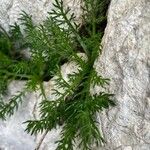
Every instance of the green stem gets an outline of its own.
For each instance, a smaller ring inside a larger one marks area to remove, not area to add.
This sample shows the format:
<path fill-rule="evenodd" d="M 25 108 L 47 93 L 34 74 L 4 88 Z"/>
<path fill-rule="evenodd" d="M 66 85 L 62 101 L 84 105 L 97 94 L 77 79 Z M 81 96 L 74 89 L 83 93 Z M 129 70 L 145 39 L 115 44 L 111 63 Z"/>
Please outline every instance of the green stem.
<path fill-rule="evenodd" d="M 5 70 L 1 70 L 0 73 L 2 73 L 6 74 L 10 76 L 14 76 L 17 77 L 30 79 L 31 76 L 23 74 L 19 74 L 13 73 L 10 72 Z"/>
<path fill-rule="evenodd" d="M 40 81 L 39 84 L 41 91 L 41 93 L 46 101 L 47 98 L 45 93 L 45 89 L 44 89 L 42 81 Z"/>
<path fill-rule="evenodd" d="M 9 36 L 3 27 L 0 25 L 0 30 L 2 30 L 3 34 L 8 38 L 6 39 L 10 40 L 10 37 Z"/>
<path fill-rule="evenodd" d="M 72 30 L 74 33 L 78 41 L 82 47 L 84 51 L 87 55 L 89 58 L 90 55 L 87 48 L 86 44 L 85 44 L 80 36 L 77 31 L 73 26 L 70 21 L 67 17 L 65 13 L 64 14 L 64 10 L 62 6 L 60 6 L 60 10 L 63 17 L 68 25 Z"/>

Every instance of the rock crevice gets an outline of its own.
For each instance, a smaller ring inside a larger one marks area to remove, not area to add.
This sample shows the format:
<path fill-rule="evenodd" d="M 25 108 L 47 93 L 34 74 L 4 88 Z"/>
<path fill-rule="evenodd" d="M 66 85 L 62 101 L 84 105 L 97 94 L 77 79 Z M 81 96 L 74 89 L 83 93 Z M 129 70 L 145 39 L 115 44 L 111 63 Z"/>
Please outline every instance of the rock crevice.
<path fill-rule="evenodd" d="M 116 107 L 98 114 L 98 119 L 100 123 L 100 128 L 102 131 L 106 141 L 103 147 L 95 148 L 97 150 L 150 150 L 150 0 L 111 0 L 111 2 L 108 13 L 108 22 L 102 42 L 103 48 L 102 54 L 95 63 L 95 67 L 100 74 L 111 79 L 109 91 L 115 94 L 115 99 L 117 103 Z M 28 93 L 26 96 L 22 105 L 18 112 L 9 120 L 4 122 L 0 121 L 0 149 L 19 150 L 32 150 L 37 146 L 36 144 L 40 140 L 42 135 L 38 135 L 36 138 L 31 136 L 24 132 L 25 126 L 21 123 L 28 119 L 37 115 L 37 111 L 33 113 L 33 108 L 35 111 L 35 103 L 41 99 L 37 99 L 38 93 Z M 52 0 L 32 0 L 27 2 L 26 0 L 18 1 L 20 0 L 0 0 L 0 24 L 7 29 L 9 25 L 14 23 L 17 19 L 22 9 L 33 15 L 34 21 L 39 22 L 45 18 L 47 11 L 52 8 Z M 42 143 L 40 150 L 54 150 L 56 147 L 55 141 L 58 140 L 61 129 L 59 128 L 48 133 Z M 24 82 L 20 81 L 14 81 L 9 87 L 10 94 L 14 93 L 24 85 Z M 53 85 L 52 81 L 45 83 L 45 88 L 49 97 L 53 98 L 50 91 Z M 61 70 L 65 74 L 73 69 L 71 65 L 66 65 L 65 70 Z M 71 6 L 77 6 L 76 12 L 80 19 L 80 7 L 75 4 Z M 71 2 L 78 4 L 79 0 Z M 96 91 L 101 90 L 97 87 Z"/>

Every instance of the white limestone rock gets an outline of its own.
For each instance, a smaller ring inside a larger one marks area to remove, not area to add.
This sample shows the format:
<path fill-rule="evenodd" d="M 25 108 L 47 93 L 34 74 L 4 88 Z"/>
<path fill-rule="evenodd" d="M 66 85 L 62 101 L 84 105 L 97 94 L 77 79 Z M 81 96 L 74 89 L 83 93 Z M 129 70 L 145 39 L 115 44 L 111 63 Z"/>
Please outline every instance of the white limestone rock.
<path fill-rule="evenodd" d="M 39 23 L 43 20 L 45 20 L 48 14 L 47 12 L 49 12 L 53 7 L 52 2 L 53 4 L 54 0 L 31 0 L 29 1 L 25 0 L 0 0 L 0 25 L 1 25 L 7 30 L 9 29 L 9 25 L 13 25 L 15 22 L 19 23 L 18 18 L 19 18 L 22 11 L 24 11 L 29 14 L 32 15 L 33 19 L 36 22 L 34 23 Z M 64 6 L 67 7 L 71 7 L 72 12 L 74 12 L 76 17 L 76 20 L 81 20 L 80 17 L 81 15 L 80 0 L 64 0 Z"/>
<path fill-rule="evenodd" d="M 111 79 L 110 91 L 115 94 L 115 97 L 117 104 L 116 108 L 113 108 L 99 116 L 103 132 L 107 143 L 106 146 L 110 150 L 114 150 L 119 149 L 124 150 L 128 149 L 137 150 L 149 150 L 150 148 L 150 84 L 150 18 L 150 0 L 112 0 L 110 6 L 108 14 L 108 22 L 103 39 L 103 52 L 96 63 L 96 67 L 98 72 Z"/>
<path fill-rule="evenodd" d="M 0 121 L 0 149 L 3 150 L 30 150 L 34 149 L 35 145 L 35 138 L 24 132 L 25 128 L 25 124 L 22 123 L 26 121 L 24 120 L 30 119 L 33 115 L 33 110 L 34 104 L 36 100 L 34 97 L 35 97 L 35 95 L 31 93 L 31 94 L 26 95 L 26 97 L 25 97 L 21 107 L 19 107 L 19 110 L 11 117 L 5 121 Z M 13 95 L 17 93 L 17 91 L 21 91 L 23 89 L 25 82 L 15 81 L 11 83 L 8 88 L 8 96 L 6 99 Z"/>
<path fill-rule="evenodd" d="M 107 143 L 102 147 L 92 149 L 95 150 L 150 150 L 150 43 L 150 0 L 111 0 L 111 2 L 108 14 L 108 22 L 103 39 L 103 52 L 95 64 L 97 71 L 105 77 L 111 78 L 110 91 L 115 94 L 115 98 L 117 103 L 116 107 L 97 115 L 100 122 L 100 128 L 103 132 L 104 137 Z M 5 150 L 34 150 L 39 144 L 43 135 L 31 136 L 24 132 L 25 126 L 26 125 L 21 123 L 31 118 L 38 117 L 37 108 L 37 102 L 41 102 L 41 99 L 38 92 L 36 93 L 28 93 L 24 99 L 24 101 L 18 112 L 8 120 L 0 123 L 0 149 Z M 23 0 L 0 0 L 0 22 L 7 30 L 9 25 L 14 23 L 17 19 L 22 9 L 33 15 L 35 22 L 39 22 L 45 18 L 47 13 L 52 7 L 51 0 L 33 0 L 29 1 Z M 44 137 L 40 150 L 54 150 L 56 147 L 55 141 L 59 140 L 59 135 L 61 128 L 56 129 L 58 130 L 53 130 Z M 18 90 L 22 89 L 25 83 L 21 81 L 14 81 L 9 87 L 9 95 L 13 94 Z M 54 97 L 51 90 L 55 84 L 51 81 L 50 82 L 44 83 L 46 92 L 49 98 L 54 99 Z M 75 69 L 73 65 L 67 64 L 61 69 L 66 79 L 67 72 L 68 73 Z M 78 4 L 73 6 L 78 6 L 77 13 L 80 8 Z M 101 90 L 98 87 L 96 91 Z M 66 4 L 71 5 L 70 2 Z M 71 2 L 76 2 L 72 0 Z M 79 14 L 78 18 L 80 18 Z"/>
<path fill-rule="evenodd" d="M 9 118 L 5 121 L 0 121 L 0 150 L 35 150 L 33 149 L 40 150 L 54 150 L 58 146 L 55 142 L 59 140 L 60 137 L 61 127 L 57 127 L 57 129 L 53 129 L 51 132 L 47 133 L 45 131 L 41 134 L 31 136 L 25 132 L 26 126 L 28 124 L 23 124 L 23 121 L 24 122 L 31 119 L 38 119 L 39 117 L 39 105 L 38 105 L 42 100 L 41 96 L 40 95 L 40 91 L 36 91 L 38 92 L 31 92 L 33 93 L 28 92 L 23 99 L 23 103 L 20 106 L 18 111 L 16 111 L 14 115 Z M 7 96 L 5 96 L 6 101 L 13 95 L 17 94 L 18 92 L 23 90 L 25 86 L 26 81 L 14 81 L 9 85 L 8 89 Z M 49 100 L 55 100 L 56 98 L 54 94 L 53 93 L 52 89 L 56 88 L 55 86 L 55 82 L 52 78 L 52 80 L 48 82 L 44 82 L 44 87 L 46 95 Z M 67 81 L 67 75 L 73 72 L 78 71 L 76 65 L 75 67 L 75 63 L 67 63 L 62 66 L 62 74 L 65 80 Z"/>

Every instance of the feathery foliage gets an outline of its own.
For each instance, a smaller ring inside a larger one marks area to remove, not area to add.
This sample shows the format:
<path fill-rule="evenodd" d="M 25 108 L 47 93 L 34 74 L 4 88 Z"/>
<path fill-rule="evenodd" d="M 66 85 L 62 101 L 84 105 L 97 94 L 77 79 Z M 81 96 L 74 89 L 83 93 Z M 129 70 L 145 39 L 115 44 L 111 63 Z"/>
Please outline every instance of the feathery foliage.
<path fill-rule="evenodd" d="M 106 9 L 109 3 L 104 0 L 83 0 L 83 14 L 82 18 L 84 24 L 80 25 L 75 22 L 75 17 L 70 8 L 64 9 L 63 0 L 55 0 L 54 7 L 45 21 L 39 25 L 35 25 L 32 20 L 32 17 L 23 12 L 20 19 L 22 23 L 24 35 L 22 33 L 19 25 L 15 24 L 11 29 L 10 33 L 8 35 L 1 27 L 0 42 L 0 95 L 4 93 L 9 82 L 15 79 L 27 80 L 26 89 L 15 96 L 7 103 L 0 101 L 0 118 L 5 119 L 7 115 L 11 116 L 18 107 L 19 103 L 22 101 L 22 97 L 26 91 L 31 90 L 35 91 L 40 89 L 43 96 L 43 101 L 39 104 L 40 110 L 40 120 L 30 120 L 26 121 L 27 125 L 26 131 L 32 134 L 36 134 L 40 132 L 49 131 L 59 125 L 62 125 L 61 137 L 58 143 L 57 150 L 73 150 L 74 145 L 83 150 L 90 150 L 93 143 L 94 144 L 101 145 L 104 140 L 98 128 L 98 124 L 96 116 L 96 113 L 115 105 L 114 101 L 112 100 L 113 94 L 104 91 L 96 94 L 91 94 L 91 88 L 98 86 L 105 88 L 109 83 L 109 79 L 104 78 L 97 73 L 94 67 L 94 63 L 100 53 L 101 53 L 100 44 L 103 33 L 102 27 L 106 19 Z M 54 93 L 56 96 L 56 100 L 50 100 L 46 97 L 43 86 L 43 81 L 50 79 L 55 76 L 55 83 L 56 89 L 54 89 Z M 71 62 L 74 61 L 78 67 L 78 71 L 68 75 L 68 81 L 65 80 L 61 72 L 61 65 L 66 62 Z M 21 50 L 27 47 L 30 47 L 31 59 L 27 59 L 21 55 Z M 86 60 L 82 59 L 78 54 L 79 51 L 85 54 L 87 58 Z"/>

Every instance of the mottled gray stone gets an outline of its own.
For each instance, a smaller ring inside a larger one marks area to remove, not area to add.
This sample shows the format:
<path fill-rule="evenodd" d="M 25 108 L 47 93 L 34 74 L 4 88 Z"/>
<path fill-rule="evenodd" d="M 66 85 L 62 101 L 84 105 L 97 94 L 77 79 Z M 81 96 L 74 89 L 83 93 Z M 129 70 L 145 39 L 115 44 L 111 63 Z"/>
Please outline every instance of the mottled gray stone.
<path fill-rule="evenodd" d="M 111 4 L 108 13 L 108 22 L 102 44 L 103 46 L 103 52 L 95 64 L 97 71 L 104 76 L 112 79 L 108 90 L 115 94 L 115 99 L 117 103 L 116 107 L 97 115 L 100 123 L 100 128 L 107 143 L 103 145 L 103 147 L 91 149 L 94 150 L 150 150 L 150 43 L 150 0 L 111 0 Z M 39 97 L 39 92 L 34 93 L 27 93 L 24 99 L 24 101 L 18 112 L 8 120 L 0 123 L 0 149 L 9 150 L 33 150 L 38 146 L 42 138 L 45 137 L 41 145 L 40 150 L 54 150 L 57 145 L 55 143 L 59 138 L 60 128 L 53 130 L 49 133 L 35 136 L 31 136 L 24 132 L 25 124 L 21 124 L 28 119 L 33 118 L 38 118 L 38 114 L 37 103 L 41 101 L 41 97 Z M 39 22 L 46 18 L 46 13 L 51 7 L 51 0 L 33 0 L 29 1 L 23 0 L 0 0 L 0 23 L 8 30 L 8 25 L 12 24 L 16 21 L 21 10 L 24 10 L 33 15 L 35 22 Z M 15 81 L 9 85 L 9 95 L 14 94 L 17 90 L 21 90 L 25 83 L 21 81 Z M 56 99 L 50 90 L 54 88 L 54 82 L 52 81 L 44 83 L 47 96 L 51 99 Z M 76 69 L 73 64 L 66 64 L 62 67 L 62 71 L 65 78 L 68 73 Z M 74 5 L 73 10 L 77 10 L 76 14 L 78 19 L 80 18 L 80 5 Z M 94 92 L 100 91 L 101 89 L 97 87 Z M 67 0 L 65 3 L 71 5 Z"/>
<path fill-rule="evenodd" d="M 112 0 L 111 3 L 108 14 L 108 22 L 103 39 L 103 52 L 96 63 L 96 67 L 99 73 L 103 74 L 106 77 L 111 78 L 111 82 L 109 90 L 114 93 L 117 104 L 116 108 L 113 108 L 99 116 L 104 136 L 107 142 L 106 147 L 108 146 L 112 149 L 117 149 L 117 147 L 121 147 L 122 150 L 131 149 L 135 150 L 144 149 L 150 149 L 150 107 L 149 103 L 150 99 L 150 63 L 149 65 L 150 57 L 150 0 Z M 128 144 L 128 147 L 122 147 Z"/>
<path fill-rule="evenodd" d="M 33 19 L 35 23 L 39 23 L 46 18 L 48 14 L 46 13 L 49 12 L 53 7 L 52 2 L 53 4 L 54 0 L 29 0 L 31 1 L 23 0 L 0 0 L 0 25 L 1 25 L 7 30 L 9 29 L 9 25 L 13 25 L 15 22 L 19 23 L 18 18 L 22 12 L 23 11 L 24 11 L 29 14 L 32 15 Z M 76 18 L 77 21 L 82 20 L 80 19 L 81 13 L 80 4 L 80 0 L 63 0 L 64 2 L 64 6 L 67 7 L 71 7 L 71 11 L 75 12 Z"/>
<path fill-rule="evenodd" d="M 38 108 L 38 104 L 41 100 L 41 98 L 39 95 L 40 91 L 35 92 L 29 93 L 31 92 L 26 93 L 24 99 L 23 97 L 23 102 L 18 111 L 11 117 L 5 121 L 0 121 L 0 150 L 34 150 L 39 144 L 39 143 L 43 137 L 43 134 L 39 134 L 36 136 L 31 136 L 25 132 L 26 126 L 26 124 L 22 123 L 30 119 L 34 119 L 38 118 L 38 111 L 37 113 Z M 53 150 L 55 149 L 57 145 L 55 143 L 58 139 L 61 129 L 58 128 L 57 130 L 55 129 L 53 130 L 45 136 L 44 135 L 44 140 L 42 146 L 41 144 L 41 149 L 48 150 Z M 25 83 L 24 81 L 14 81 L 9 85 L 8 90 L 8 96 L 5 97 L 6 100 L 10 98 L 13 95 L 19 93 L 17 92 L 23 90 Z M 52 98 L 52 96 L 50 96 L 51 91 L 47 93 L 53 86 L 53 82 L 49 82 L 44 84 L 45 88 L 46 88 L 47 97 Z"/>
<path fill-rule="evenodd" d="M 0 121 L 0 149 L 5 150 L 33 150 L 35 146 L 35 138 L 24 132 L 25 128 L 25 124 L 22 123 L 31 118 L 33 115 L 32 113 L 34 104 L 36 99 L 34 97 L 33 99 L 34 95 L 32 92 L 31 94 L 27 94 L 26 97 L 25 97 L 21 107 L 19 107 L 19 110 L 15 113 L 16 114 L 5 121 Z M 8 95 L 9 95 L 6 99 L 13 95 L 18 91 L 22 90 L 23 89 L 25 82 L 15 81 L 9 85 L 8 91 Z"/>

